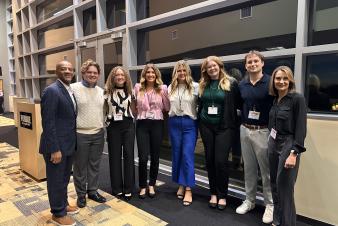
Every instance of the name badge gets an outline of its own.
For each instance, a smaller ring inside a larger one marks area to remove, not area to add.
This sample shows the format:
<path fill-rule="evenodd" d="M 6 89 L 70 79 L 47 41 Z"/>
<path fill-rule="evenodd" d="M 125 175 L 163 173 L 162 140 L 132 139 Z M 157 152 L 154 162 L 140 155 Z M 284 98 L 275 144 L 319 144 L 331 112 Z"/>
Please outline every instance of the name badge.
<path fill-rule="evenodd" d="M 120 113 L 118 113 L 114 115 L 114 121 L 119 121 L 123 120 L 123 115 Z"/>
<path fill-rule="evenodd" d="M 208 114 L 210 115 L 214 115 L 218 114 L 218 108 L 213 106 L 209 107 L 208 108 Z"/>
<path fill-rule="evenodd" d="M 249 111 L 248 117 L 249 119 L 253 119 L 258 120 L 260 116 L 260 112 L 253 111 Z"/>
<path fill-rule="evenodd" d="M 146 112 L 146 118 L 149 119 L 153 119 L 154 117 L 154 112 Z"/>
<path fill-rule="evenodd" d="M 274 139 L 276 139 L 277 133 L 277 131 L 273 128 L 272 127 L 270 134 L 270 136 Z"/>

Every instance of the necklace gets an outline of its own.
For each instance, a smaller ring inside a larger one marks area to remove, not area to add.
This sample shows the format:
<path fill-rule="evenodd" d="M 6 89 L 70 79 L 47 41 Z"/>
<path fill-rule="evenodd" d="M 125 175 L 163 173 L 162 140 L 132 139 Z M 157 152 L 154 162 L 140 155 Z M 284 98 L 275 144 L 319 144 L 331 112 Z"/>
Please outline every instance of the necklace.
<path fill-rule="evenodd" d="M 179 105 L 179 111 L 182 112 L 183 112 L 182 107 L 182 102 L 183 96 L 185 92 L 186 88 L 186 85 L 184 85 L 184 88 L 182 93 L 180 95 L 180 86 L 178 86 L 177 93 L 178 91 Z"/>

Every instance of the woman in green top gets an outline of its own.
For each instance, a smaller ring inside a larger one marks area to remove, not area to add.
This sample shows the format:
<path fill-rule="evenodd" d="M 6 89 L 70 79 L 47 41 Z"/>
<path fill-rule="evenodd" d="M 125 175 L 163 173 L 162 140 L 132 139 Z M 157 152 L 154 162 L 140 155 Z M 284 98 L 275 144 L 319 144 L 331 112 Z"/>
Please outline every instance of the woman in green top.
<path fill-rule="evenodd" d="M 201 68 L 201 78 L 199 84 L 199 108 L 198 112 L 199 122 L 199 128 L 205 151 L 206 163 L 208 174 L 211 197 L 209 203 L 209 207 L 223 210 L 226 206 L 226 199 L 228 188 L 228 157 L 237 123 L 237 110 L 240 105 L 240 96 L 237 82 L 226 73 L 222 62 L 217 56 L 208 56 L 203 62 Z"/>

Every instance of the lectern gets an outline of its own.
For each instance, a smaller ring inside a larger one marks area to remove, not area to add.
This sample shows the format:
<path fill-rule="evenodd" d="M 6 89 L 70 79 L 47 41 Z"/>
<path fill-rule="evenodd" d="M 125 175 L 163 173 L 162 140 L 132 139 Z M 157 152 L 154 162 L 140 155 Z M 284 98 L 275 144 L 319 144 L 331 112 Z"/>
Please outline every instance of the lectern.
<path fill-rule="evenodd" d="M 20 166 L 22 170 L 36 179 L 39 180 L 46 178 L 45 163 L 43 158 L 39 151 L 40 138 L 42 130 L 41 121 L 40 104 L 26 103 L 21 102 L 17 104 L 18 126 L 19 154 L 20 158 Z"/>

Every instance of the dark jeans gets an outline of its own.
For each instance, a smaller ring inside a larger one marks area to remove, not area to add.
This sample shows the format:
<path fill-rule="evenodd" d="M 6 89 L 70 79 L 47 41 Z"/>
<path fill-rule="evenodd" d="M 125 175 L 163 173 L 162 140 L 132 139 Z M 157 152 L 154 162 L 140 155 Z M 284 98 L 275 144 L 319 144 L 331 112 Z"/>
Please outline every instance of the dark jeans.
<path fill-rule="evenodd" d="M 57 217 L 67 216 L 66 208 L 68 204 L 68 200 L 67 189 L 69 183 L 71 172 L 73 161 L 73 156 L 62 156 L 61 162 L 57 164 L 53 164 L 50 160 L 51 154 L 45 154 L 43 155 L 46 165 L 47 187 L 49 201 L 51 209 L 51 213 Z"/>
<path fill-rule="evenodd" d="M 293 144 L 293 136 L 282 136 L 278 137 L 278 134 L 276 140 L 269 136 L 268 149 L 270 169 L 270 175 L 271 185 L 274 207 L 274 211 L 273 222 L 275 225 L 290 226 L 296 226 L 296 211 L 294 199 L 294 187 L 296 180 L 298 172 L 299 166 L 300 156 L 297 157 L 296 167 L 292 168 L 286 168 L 284 167 L 286 160 L 290 154 L 291 149 Z"/>
<path fill-rule="evenodd" d="M 74 156 L 74 164 L 73 175 L 74 183 L 78 197 L 83 197 L 87 194 L 93 194 L 97 192 L 100 166 L 101 158 L 103 150 L 104 142 L 104 129 L 101 129 L 101 131 L 95 134 L 83 134 L 77 133 L 77 150 Z"/>
<path fill-rule="evenodd" d="M 146 188 L 147 184 L 147 168 L 148 156 L 150 153 L 150 157 L 151 161 L 150 163 L 149 184 L 151 186 L 155 186 L 159 167 L 159 154 L 163 136 L 163 120 L 152 120 L 146 119 L 144 120 L 137 120 L 136 131 L 137 143 L 138 147 L 139 167 L 139 188 Z"/>
<path fill-rule="evenodd" d="M 123 193 L 128 194 L 132 192 L 134 185 L 134 152 L 135 132 L 135 128 L 134 124 L 133 119 L 125 119 L 121 121 L 112 121 L 107 129 L 107 136 L 109 156 L 110 174 L 111 186 L 113 195 L 118 195 L 116 194 Z"/>
<path fill-rule="evenodd" d="M 212 195 L 216 195 L 220 199 L 226 198 L 228 190 L 229 173 L 228 168 L 228 158 L 234 134 L 234 130 L 229 128 L 227 129 L 219 129 L 219 125 L 211 124 L 201 121 L 199 123 L 199 128 L 202 140 L 204 145 L 205 151 L 206 164 L 208 173 L 210 191 Z"/>

